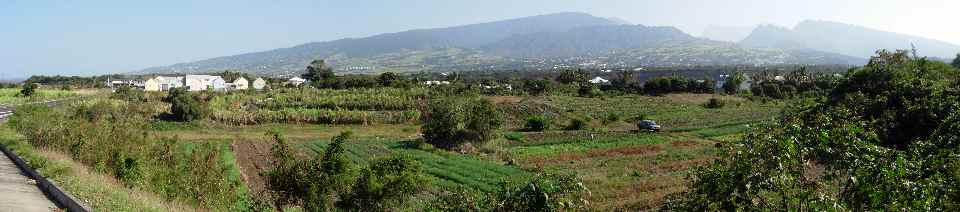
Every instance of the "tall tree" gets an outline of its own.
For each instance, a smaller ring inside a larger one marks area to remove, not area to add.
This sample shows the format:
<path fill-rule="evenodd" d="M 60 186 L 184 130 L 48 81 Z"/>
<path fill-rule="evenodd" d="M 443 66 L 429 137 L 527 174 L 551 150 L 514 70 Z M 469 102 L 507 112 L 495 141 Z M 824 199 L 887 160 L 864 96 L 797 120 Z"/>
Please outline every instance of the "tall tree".
<path fill-rule="evenodd" d="M 956 68 L 960 69 L 960 53 L 958 53 L 954 60 L 953 60 L 951 64 Z"/>
<path fill-rule="evenodd" d="M 327 80 L 332 79 L 336 77 L 332 69 L 326 65 L 325 60 L 314 60 L 308 65 L 306 69 L 306 73 L 302 74 L 301 77 L 307 80 L 314 82 L 319 82 L 323 80 Z"/>

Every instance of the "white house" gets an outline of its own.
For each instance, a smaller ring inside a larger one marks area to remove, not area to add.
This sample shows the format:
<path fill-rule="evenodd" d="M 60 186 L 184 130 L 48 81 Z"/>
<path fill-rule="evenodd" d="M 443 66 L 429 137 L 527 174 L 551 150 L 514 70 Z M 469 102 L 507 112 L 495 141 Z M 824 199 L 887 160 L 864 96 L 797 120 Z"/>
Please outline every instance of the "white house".
<path fill-rule="evenodd" d="M 246 79 L 242 77 L 238 77 L 232 84 L 233 84 L 233 89 L 240 90 L 245 90 L 249 88 L 249 81 Z"/>
<path fill-rule="evenodd" d="M 202 91 L 207 90 L 224 91 L 228 88 L 226 86 L 226 82 L 221 76 L 201 75 L 186 75 L 184 81 L 188 91 Z"/>
<path fill-rule="evenodd" d="M 290 79 L 289 78 L 288 83 L 297 86 L 299 86 L 306 82 L 306 80 L 302 78 L 298 77 L 294 77 Z"/>
<path fill-rule="evenodd" d="M 166 91 L 175 88 L 184 87 L 184 77 L 174 77 L 156 76 L 158 77 L 151 78 L 144 82 L 144 91 Z"/>
<path fill-rule="evenodd" d="M 590 83 L 595 84 L 602 84 L 609 83 L 609 80 L 607 80 L 603 78 L 599 77 L 595 77 L 594 79 L 589 80 Z"/>
<path fill-rule="evenodd" d="M 425 85 L 448 85 L 451 83 L 448 81 L 426 81 L 422 83 Z"/>
<path fill-rule="evenodd" d="M 253 88 L 257 90 L 263 90 L 266 86 L 266 81 L 262 78 L 258 78 L 254 80 L 252 84 Z"/>

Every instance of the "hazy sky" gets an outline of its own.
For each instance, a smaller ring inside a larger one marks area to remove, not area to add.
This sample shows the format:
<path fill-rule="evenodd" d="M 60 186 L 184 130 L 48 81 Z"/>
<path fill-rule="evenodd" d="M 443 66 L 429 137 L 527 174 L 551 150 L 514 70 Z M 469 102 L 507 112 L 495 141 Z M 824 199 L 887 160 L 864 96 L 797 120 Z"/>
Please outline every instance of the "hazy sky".
<path fill-rule="evenodd" d="M 616 17 L 638 24 L 675 26 L 696 36 L 708 25 L 746 26 L 760 24 L 776 24 L 791 27 L 805 19 L 830 20 L 960 43 L 960 1 L 952 0 L 790 0 L 661 0 L 470 0 L 404 0 L 382 1 L 349 0 L 327 1 L 281 0 L 269 1 L 225 0 L 174 0 L 152 1 L 110 0 L 0 0 L 0 78 L 21 77 L 36 74 L 95 74 L 125 72 L 149 67 L 291 46 L 313 41 L 324 41 L 347 37 L 359 37 L 418 28 L 431 28 L 492 21 L 565 11 L 585 12 L 601 17 Z"/>

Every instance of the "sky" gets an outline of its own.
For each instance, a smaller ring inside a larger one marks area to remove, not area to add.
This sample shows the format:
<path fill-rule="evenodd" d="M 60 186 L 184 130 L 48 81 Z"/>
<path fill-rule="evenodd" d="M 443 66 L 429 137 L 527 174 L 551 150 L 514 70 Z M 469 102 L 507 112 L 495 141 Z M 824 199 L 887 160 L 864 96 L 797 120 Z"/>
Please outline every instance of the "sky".
<path fill-rule="evenodd" d="M 84 75 L 127 72 L 150 67 L 292 46 L 309 42 L 324 41 L 417 29 L 453 26 L 560 12 L 584 12 L 600 17 L 615 17 L 637 24 L 675 27 L 697 36 L 708 26 L 751 26 L 761 24 L 774 24 L 791 27 L 804 20 L 828 20 L 960 43 L 960 28 L 956 27 L 960 16 L 960 2 L 955 0 L 789 0 L 491 0 L 412 0 L 390 1 L 355 0 L 273 0 L 174 0 L 152 1 L 108 0 L 0 0 L 0 79 L 22 77 L 41 74 Z"/>

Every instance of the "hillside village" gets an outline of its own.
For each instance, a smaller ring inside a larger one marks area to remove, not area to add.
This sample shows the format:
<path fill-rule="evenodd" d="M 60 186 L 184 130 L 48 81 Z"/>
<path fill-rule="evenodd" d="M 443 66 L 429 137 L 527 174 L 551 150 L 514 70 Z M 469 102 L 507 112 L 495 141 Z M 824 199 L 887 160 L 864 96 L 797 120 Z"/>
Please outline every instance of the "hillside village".
<path fill-rule="evenodd" d="M 175 88 L 184 88 L 188 91 L 215 91 L 222 92 L 236 90 L 249 90 L 247 89 L 262 90 L 267 88 L 267 81 L 262 78 L 255 78 L 252 82 L 244 77 L 239 77 L 231 82 L 227 82 L 223 77 L 212 75 L 186 75 L 182 76 L 159 76 L 151 77 L 145 80 L 109 80 L 105 83 L 107 86 L 115 89 L 121 86 L 128 86 L 146 91 L 168 91 Z"/>

